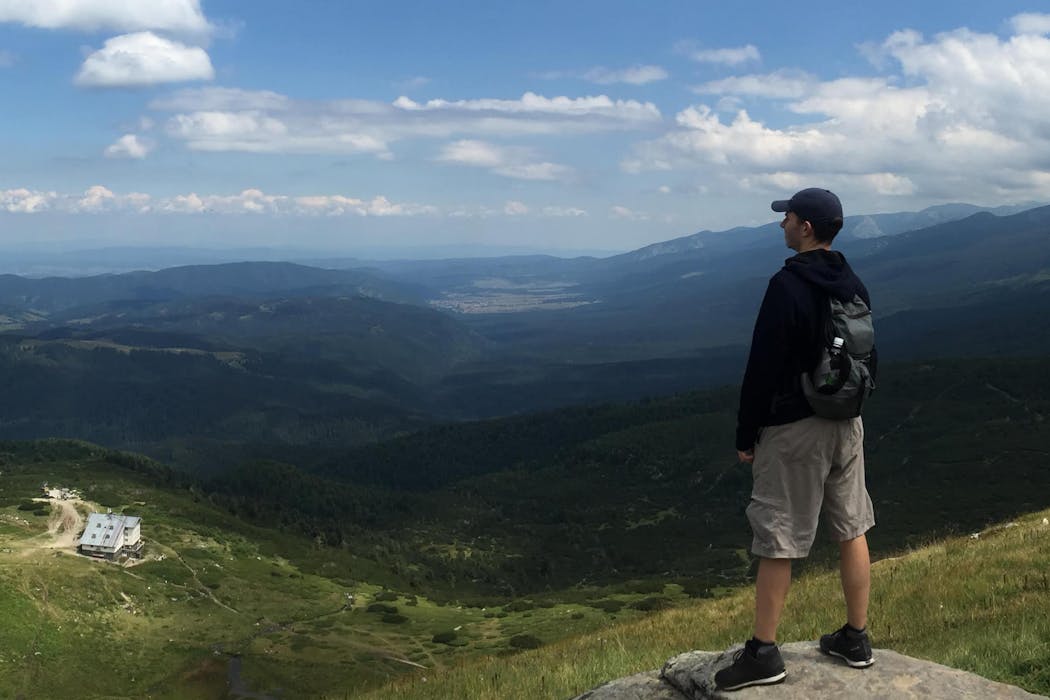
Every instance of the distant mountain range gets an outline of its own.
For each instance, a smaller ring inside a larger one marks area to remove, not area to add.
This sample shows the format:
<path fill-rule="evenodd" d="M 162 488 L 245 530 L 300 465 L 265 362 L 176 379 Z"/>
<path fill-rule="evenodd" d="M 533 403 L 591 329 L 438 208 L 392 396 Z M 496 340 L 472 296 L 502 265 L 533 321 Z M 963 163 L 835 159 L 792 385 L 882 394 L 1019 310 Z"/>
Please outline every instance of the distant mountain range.
<path fill-rule="evenodd" d="M 757 228 L 698 234 L 608 258 L 532 256 L 376 263 L 349 269 L 325 269 L 289 263 L 245 262 L 76 278 L 31 279 L 0 275 L 0 383 L 15 400 L 0 419 L 0 437 L 78 436 L 198 464 L 229 448 L 260 440 L 290 445 L 345 445 L 375 440 L 429 423 L 500 416 L 565 406 L 660 396 L 691 389 L 738 383 L 756 313 L 769 278 L 790 254 L 775 223 Z M 961 205 L 919 212 L 851 218 L 838 243 L 871 290 L 880 352 L 884 360 L 1039 354 L 1050 342 L 1050 206 L 1002 216 Z M 957 216 L 965 217 L 910 231 L 908 225 Z M 187 440 L 205 441 L 190 450 Z"/>

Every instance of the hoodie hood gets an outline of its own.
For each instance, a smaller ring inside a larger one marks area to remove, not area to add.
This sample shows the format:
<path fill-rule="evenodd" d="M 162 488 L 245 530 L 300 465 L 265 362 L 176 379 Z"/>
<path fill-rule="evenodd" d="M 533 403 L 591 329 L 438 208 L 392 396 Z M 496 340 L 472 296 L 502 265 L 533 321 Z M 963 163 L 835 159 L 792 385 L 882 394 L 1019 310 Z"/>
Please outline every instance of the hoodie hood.
<path fill-rule="evenodd" d="M 826 294 L 843 302 L 851 301 L 862 285 L 843 255 L 839 251 L 823 250 L 815 250 L 798 254 L 786 260 L 784 268 L 794 273 L 823 290 Z"/>

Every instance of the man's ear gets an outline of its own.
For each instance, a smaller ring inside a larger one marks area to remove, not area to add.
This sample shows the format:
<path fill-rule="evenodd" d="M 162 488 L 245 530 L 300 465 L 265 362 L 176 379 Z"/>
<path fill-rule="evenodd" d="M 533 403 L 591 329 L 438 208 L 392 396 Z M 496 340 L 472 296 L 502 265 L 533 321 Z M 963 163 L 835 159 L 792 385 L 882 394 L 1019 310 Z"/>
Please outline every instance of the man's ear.
<path fill-rule="evenodd" d="M 800 232 L 802 236 L 813 237 L 815 234 L 813 227 L 810 221 L 806 220 L 802 222 L 802 223 Z"/>

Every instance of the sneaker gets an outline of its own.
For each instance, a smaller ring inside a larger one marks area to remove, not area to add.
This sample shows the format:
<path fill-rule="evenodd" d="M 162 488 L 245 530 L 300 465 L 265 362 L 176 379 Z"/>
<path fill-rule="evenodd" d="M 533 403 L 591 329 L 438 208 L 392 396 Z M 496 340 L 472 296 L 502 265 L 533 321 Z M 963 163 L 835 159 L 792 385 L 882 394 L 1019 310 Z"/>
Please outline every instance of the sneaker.
<path fill-rule="evenodd" d="M 823 635 L 820 640 L 820 648 L 823 653 L 841 658 L 850 666 L 856 668 L 862 668 L 870 666 L 874 663 L 870 641 L 866 631 L 857 632 L 847 624 L 833 633 Z"/>
<path fill-rule="evenodd" d="M 751 686 L 780 683 L 786 678 L 786 672 L 780 652 L 776 645 L 761 645 L 753 652 L 749 643 L 735 653 L 733 663 L 715 674 L 714 680 L 720 690 L 731 691 Z"/>

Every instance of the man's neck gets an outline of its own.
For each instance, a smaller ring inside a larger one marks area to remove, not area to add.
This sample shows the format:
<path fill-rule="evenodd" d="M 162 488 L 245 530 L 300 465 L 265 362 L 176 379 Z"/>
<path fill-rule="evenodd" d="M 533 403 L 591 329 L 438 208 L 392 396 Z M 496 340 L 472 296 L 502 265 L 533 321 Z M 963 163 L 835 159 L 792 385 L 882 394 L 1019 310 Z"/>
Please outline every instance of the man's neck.
<path fill-rule="evenodd" d="M 831 244 L 825 242 L 809 241 L 803 240 L 797 250 L 798 254 L 809 252 L 815 250 L 823 250 L 827 251 L 831 249 Z"/>

